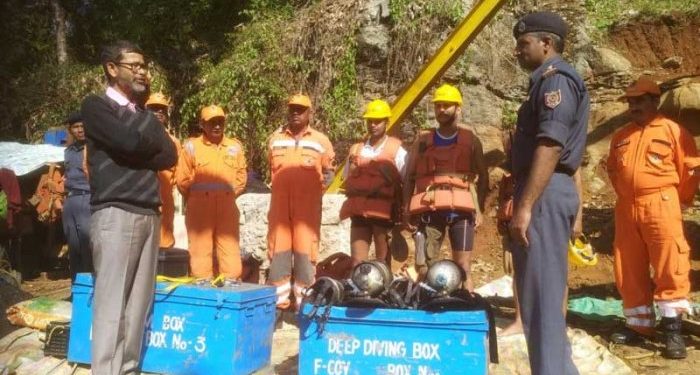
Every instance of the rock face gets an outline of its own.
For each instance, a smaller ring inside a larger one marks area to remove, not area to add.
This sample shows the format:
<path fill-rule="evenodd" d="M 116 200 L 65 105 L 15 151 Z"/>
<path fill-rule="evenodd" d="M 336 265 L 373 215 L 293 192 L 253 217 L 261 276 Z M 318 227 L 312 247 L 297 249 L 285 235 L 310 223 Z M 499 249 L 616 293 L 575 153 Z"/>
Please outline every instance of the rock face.
<path fill-rule="evenodd" d="M 237 204 L 241 213 L 240 228 L 240 244 L 242 251 L 252 253 L 259 259 L 264 260 L 263 268 L 267 267 L 269 260 L 267 256 L 267 237 L 268 223 L 267 216 L 270 200 L 270 194 L 248 193 L 240 196 L 237 200 Z M 338 213 L 345 197 L 338 194 L 326 194 L 323 198 L 321 237 L 319 253 L 319 260 L 323 259 L 329 255 L 339 251 L 350 254 L 350 243 L 349 239 L 350 227 L 349 220 L 339 221 Z"/>
<path fill-rule="evenodd" d="M 621 72 L 629 72 L 633 65 L 622 55 L 611 49 L 603 47 L 592 47 L 592 48 L 588 57 L 588 62 L 594 74 L 599 75 Z"/>
<path fill-rule="evenodd" d="M 361 25 L 356 39 L 358 44 L 359 60 L 371 67 L 383 67 L 386 62 L 388 55 L 390 39 L 390 31 L 387 22 L 390 15 L 389 0 L 368 0 L 361 11 Z"/>

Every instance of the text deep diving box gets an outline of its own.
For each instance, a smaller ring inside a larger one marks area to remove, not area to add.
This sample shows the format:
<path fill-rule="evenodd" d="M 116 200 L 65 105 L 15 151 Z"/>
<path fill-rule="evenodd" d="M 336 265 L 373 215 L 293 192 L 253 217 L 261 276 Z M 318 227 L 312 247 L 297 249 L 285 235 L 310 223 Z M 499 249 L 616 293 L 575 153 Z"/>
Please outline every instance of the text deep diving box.
<path fill-rule="evenodd" d="M 272 339 L 275 317 L 275 288 L 267 286 L 244 283 L 237 287 L 217 288 L 183 285 L 168 291 L 169 283 L 157 283 L 152 318 L 144 338 L 145 342 L 142 370 L 146 372 L 186 375 L 249 374 L 270 363 Z M 91 360 L 90 346 L 92 317 L 93 280 L 90 274 L 79 274 L 73 286 L 73 308 L 69 344 L 68 361 L 89 364 Z"/>
<path fill-rule="evenodd" d="M 356 375 L 384 374 L 409 375 L 487 374 L 488 368 L 488 325 L 487 314 L 483 311 L 460 311 L 433 313 L 417 310 L 404 310 L 332 307 L 323 331 L 319 333 L 319 323 L 314 319 L 306 318 L 304 314 L 312 309 L 307 303 L 302 309 L 300 316 L 300 341 L 299 374 Z M 325 311 L 322 307 L 319 316 Z"/>

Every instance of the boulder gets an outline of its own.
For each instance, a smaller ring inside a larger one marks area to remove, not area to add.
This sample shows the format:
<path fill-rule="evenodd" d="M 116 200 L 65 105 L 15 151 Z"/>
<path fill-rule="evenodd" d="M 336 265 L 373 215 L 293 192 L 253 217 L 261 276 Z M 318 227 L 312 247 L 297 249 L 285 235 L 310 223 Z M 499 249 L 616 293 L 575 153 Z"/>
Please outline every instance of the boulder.
<path fill-rule="evenodd" d="M 601 75 L 620 72 L 629 73 L 633 65 L 626 58 L 617 52 L 611 49 L 603 47 L 591 47 L 587 54 L 588 58 L 588 62 L 592 70 L 595 75 Z"/>
<path fill-rule="evenodd" d="M 241 214 L 240 223 L 240 244 L 242 251 L 248 252 L 264 262 L 263 269 L 268 265 L 267 248 L 267 240 L 268 226 L 267 215 L 269 208 L 270 194 L 247 193 L 240 196 L 236 201 Z M 346 197 L 338 194 L 327 194 L 323 196 L 322 213 L 321 237 L 319 249 L 319 260 L 337 251 L 342 251 L 349 254 L 350 250 L 350 243 L 349 238 L 350 224 L 349 220 L 340 221 L 338 217 L 339 210 Z"/>

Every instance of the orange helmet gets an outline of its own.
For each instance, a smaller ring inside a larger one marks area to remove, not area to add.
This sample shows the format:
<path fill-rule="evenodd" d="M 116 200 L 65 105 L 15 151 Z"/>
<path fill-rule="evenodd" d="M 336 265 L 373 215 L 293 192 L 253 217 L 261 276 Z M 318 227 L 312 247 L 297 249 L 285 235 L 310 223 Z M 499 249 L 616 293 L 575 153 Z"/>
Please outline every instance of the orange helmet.
<path fill-rule="evenodd" d="M 170 105 L 169 100 L 163 93 L 159 92 L 150 95 L 145 105 L 147 107 L 155 105 L 159 105 L 167 107 Z"/>
<path fill-rule="evenodd" d="M 306 95 L 302 94 L 296 94 L 291 96 L 289 100 L 287 105 L 289 106 L 296 105 L 302 106 L 307 108 L 311 108 L 311 102 L 310 98 Z"/>
<path fill-rule="evenodd" d="M 625 94 L 620 97 L 619 100 L 623 101 L 630 97 L 637 97 L 648 94 L 650 95 L 657 96 L 657 97 L 661 95 L 661 90 L 657 83 L 648 76 L 641 76 L 635 81 L 630 84 L 625 90 Z"/>
<path fill-rule="evenodd" d="M 216 105 L 210 105 L 201 109 L 200 118 L 204 121 L 208 121 L 213 118 L 218 117 L 226 117 L 225 114 L 224 110 L 220 107 Z"/>

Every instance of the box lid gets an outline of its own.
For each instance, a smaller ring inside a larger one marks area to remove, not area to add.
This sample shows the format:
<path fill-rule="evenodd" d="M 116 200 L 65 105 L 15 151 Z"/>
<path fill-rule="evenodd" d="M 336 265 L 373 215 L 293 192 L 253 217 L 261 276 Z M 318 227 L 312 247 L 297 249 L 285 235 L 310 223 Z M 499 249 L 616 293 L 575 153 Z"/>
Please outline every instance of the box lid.
<path fill-rule="evenodd" d="M 188 284 L 179 285 L 173 289 L 169 289 L 173 284 L 160 282 L 156 284 L 156 300 L 161 301 L 171 296 L 195 300 L 213 301 L 217 304 L 227 303 L 240 303 L 269 298 L 275 298 L 275 288 L 271 286 L 246 283 L 242 283 L 234 287 L 226 287 L 216 288 L 208 286 L 199 286 Z M 91 273 L 80 273 L 76 277 L 73 287 L 77 290 L 84 288 L 88 288 L 92 289 L 93 283 L 93 278 Z"/>
<path fill-rule="evenodd" d="M 334 307 L 330 311 L 329 322 L 346 322 L 352 324 L 360 323 L 365 325 L 378 324 L 386 324 L 395 325 L 399 324 L 412 325 L 426 325 L 434 327 L 443 326 L 460 326 L 483 331 L 488 330 L 488 320 L 486 312 L 482 310 L 466 311 L 429 312 L 421 310 L 404 310 L 384 308 L 370 308 Z M 308 314 L 312 308 L 309 304 L 303 304 L 300 315 Z"/>

